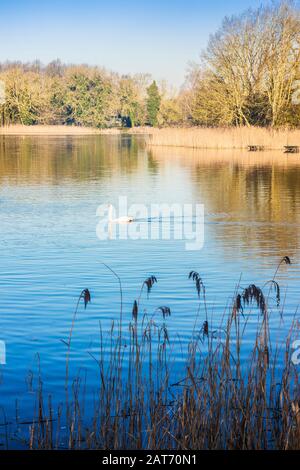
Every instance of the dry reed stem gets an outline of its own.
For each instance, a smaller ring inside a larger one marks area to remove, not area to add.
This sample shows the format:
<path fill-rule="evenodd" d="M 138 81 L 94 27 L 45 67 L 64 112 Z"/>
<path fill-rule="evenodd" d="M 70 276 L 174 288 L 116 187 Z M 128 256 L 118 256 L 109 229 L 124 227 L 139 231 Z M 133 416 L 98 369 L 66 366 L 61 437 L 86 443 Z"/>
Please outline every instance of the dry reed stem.
<path fill-rule="evenodd" d="M 204 313 L 206 342 L 201 343 L 197 337 L 192 338 L 186 354 L 186 362 L 175 383 L 169 382 L 172 375 L 171 365 L 174 359 L 172 345 L 163 311 L 158 308 L 151 317 L 136 315 L 128 326 L 128 333 L 121 331 L 116 337 L 114 323 L 108 335 L 109 345 L 105 345 L 101 326 L 100 331 L 99 359 L 94 356 L 99 372 L 99 382 L 94 407 L 89 403 L 87 414 L 85 407 L 85 385 L 79 376 L 73 377 L 72 396 L 65 422 L 62 422 L 62 408 L 53 411 L 53 399 L 44 400 L 41 379 L 38 386 L 36 413 L 28 430 L 28 448 L 39 449 L 72 448 L 113 449 L 300 449 L 299 415 L 300 393 L 298 372 L 291 362 L 291 344 L 294 330 L 292 326 L 284 344 L 282 353 L 278 344 L 272 350 L 267 346 L 270 333 L 268 317 L 271 306 L 270 300 L 262 309 L 260 292 L 252 287 L 247 294 L 242 317 L 238 310 L 232 315 L 234 303 L 228 309 L 226 328 L 216 328 L 217 335 L 213 335 L 214 329 Z M 243 345 L 248 316 L 258 318 L 257 334 L 253 341 L 253 346 L 245 359 Z M 62 425 L 66 426 L 66 433 L 61 432 Z M 125 341 L 127 354 L 123 354 Z"/>

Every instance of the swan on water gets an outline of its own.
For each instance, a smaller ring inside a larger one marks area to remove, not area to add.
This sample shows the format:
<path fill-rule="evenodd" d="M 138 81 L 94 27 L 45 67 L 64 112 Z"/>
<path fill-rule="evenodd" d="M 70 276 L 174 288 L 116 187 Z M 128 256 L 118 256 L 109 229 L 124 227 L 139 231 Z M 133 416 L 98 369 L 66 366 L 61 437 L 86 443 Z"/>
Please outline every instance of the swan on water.
<path fill-rule="evenodd" d="M 112 212 L 113 208 L 111 204 L 109 204 L 108 219 L 110 224 L 111 223 L 129 223 L 134 221 L 133 217 L 127 216 L 122 216 L 118 218 L 114 219 L 112 217 Z"/>

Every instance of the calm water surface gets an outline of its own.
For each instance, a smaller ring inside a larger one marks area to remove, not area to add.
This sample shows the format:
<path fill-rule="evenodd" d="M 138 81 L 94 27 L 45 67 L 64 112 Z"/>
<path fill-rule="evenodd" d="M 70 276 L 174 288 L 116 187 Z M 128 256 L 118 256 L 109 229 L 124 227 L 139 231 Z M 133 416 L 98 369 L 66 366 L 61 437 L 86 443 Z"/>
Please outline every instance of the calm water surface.
<path fill-rule="evenodd" d="M 31 378 L 36 376 L 40 362 L 45 390 L 63 394 L 63 380 L 65 372 L 65 345 L 59 340 L 67 338 L 77 298 L 82 289 L 88 287 L 92 295 L 92 302 L 86 310 L 80 308 L 73 338 L 72 371 L 84 370 L 87 374 L 91 395 L 98 378 L 94 362 L 89 353 L 98 351 L 100 322 L 104 332 L 109 330 L 112 320 L 118 320 L 120 303 L 118 285 L 115 278 L 102 263 L 108 264 L 122 279 L 124 298 L 124 323 L 130 322 L 133 301 L 138 295 L 143 280 L 153 273 L 158 279 L 148 301 L 145 294 L 142 299 L 143 309 L 149 312 L 162 305 L 170 306 L 172 314 L 166 321 L 170 334 L 178 375 L 184 356 L 184 347 L 190 339 L 198 303 L 193 284 L 188 278 L 189 271 L 196 270 L 201 274 L 206 287 L 209 316 L 212 327 L 216 329 L 240 278 L 243 287 L 253 282 L 260 286 L 272 277 L 278 261 L 287 254 L 294 263 L 280 270 L 278 277 L 285 306 L 282 320 L 274 302 L 271 319 L 273 340 L 284 340 L 300 299 L 299 279 L 300 191 L 300 157 L 276 153 L 254 154 L 226 151 L 222 152 L 156 148 L 150 152 L 145 149 L 141 138 L 122 136 L 93 136 L 89 137 L 0 137 L 0 241 L 1 259 L 0 282 L 0 339 L 6 342 L 7 364 L 1 366 L 0 403 L 14 419 L 16 397 L 24 419 L 32 399 Z M 117 204 L 119 195 L 128 196 L 128 203 L 203 203 L 205 207 L 205 244 L 201 252 L 186 251 L 182 240 L 98 240 L 96 233 L 96 208 L 103 203 Z M 245 357 L 256 330 L 256 313 L 250 319 L 245 338 Z M 200 312 L 200 326 L 204 319 L 204 312 Z"/>

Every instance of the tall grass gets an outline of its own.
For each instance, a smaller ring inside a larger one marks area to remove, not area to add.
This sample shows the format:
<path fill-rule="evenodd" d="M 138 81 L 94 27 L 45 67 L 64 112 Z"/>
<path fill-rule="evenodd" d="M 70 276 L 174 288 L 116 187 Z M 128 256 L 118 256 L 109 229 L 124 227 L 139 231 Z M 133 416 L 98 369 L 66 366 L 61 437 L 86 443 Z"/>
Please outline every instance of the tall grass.
<path fill-rule="evenodd" d="M 101 326 L 99 330 L 99 351 L 97 356 L 92 354 L 99 376 L 99 382 L 93 403 L 85 401 L 85 384 L 79 376 L 73 377 L 68 401 L 54 411 L 51 397 L 45 398 L 41 378 L 37 389 L 35 413 L 28 429 L 26 444 L 30 449 L 55 449 L 64 447 L 74 449 L 300 449 L 300 391 L 297 367 L 291 362 L 291 341 L 294 334 L 294 321 L 284 343 L 283 355 L 279 346 L 271 341 L 270 320 L 273 291 L 277 305 L 280 301 L 280 288 L 275 278 L 282 264 L 291 264 L 287 256 L 279 263 L 273 278 L 261 288 L 253 284 L 248 287 L 237 286 L 232 303 L 218 327 L 210 323 L 207 313 L 204 281 L 199 274 L 193 271 L 189 276 L 194 285 L 195 293 L 204 307 L 204 318 L 199 313 L 186 353 L 186 363 L 176 375 L 176 363 L 173 359 L 173 342 L 166 324 L 166 317 L 172 320 L 171 310 L 165 306 L 158 307 L 151 315 L 140 311 L 139 299 L 133 302 L 132 319 L 124 329 L 124 321 L 117 325 L 113 323 L 109 335 L 109 348 L 105 343 Z M 257 333 L 246 359 L 243 344 L 246 336 L 249 317 L 257 316 Z M 157 281 L 156 277 L 150 276 L 141 286 L 149 294 Z M 90 297 L 83 291 L 79 298 L 83 300 L 86 307 Z M 67 362 L 75 318 L 74 314 L 68 344 Z M 63 407 L 69 408 L 63 413 Z"/>
<path fill-rule="evenodd" d="M 300 145 L 300 130 L 278 130 L 254 127 L 213 128 L 173 128 L 151 129 L 148 142 L 148 146 L 165 146 L 213 149 L 243 149 L 250 145 L 256 145 L 265 147 L 265 149 L 282 149 L 286 145 Z"/>

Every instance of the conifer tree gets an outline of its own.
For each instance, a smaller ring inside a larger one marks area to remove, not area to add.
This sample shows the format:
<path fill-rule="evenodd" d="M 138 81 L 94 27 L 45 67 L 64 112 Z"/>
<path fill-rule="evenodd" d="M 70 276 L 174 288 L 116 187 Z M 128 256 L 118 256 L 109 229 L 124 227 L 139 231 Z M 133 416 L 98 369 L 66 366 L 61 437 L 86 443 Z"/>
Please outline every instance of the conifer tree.
<path fill-rule="evenodd" d="M 153 81 L 153 82 L 147 89 L 147 108 L 148 124 L 152 126 L 157 126 L 158 122 L 158 115 L 160 108 L 161 99 L 157 85 L 155 81 Z"/>

